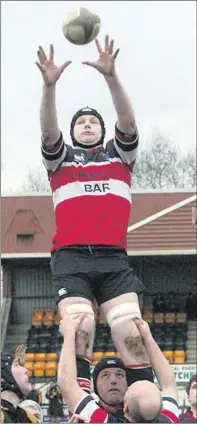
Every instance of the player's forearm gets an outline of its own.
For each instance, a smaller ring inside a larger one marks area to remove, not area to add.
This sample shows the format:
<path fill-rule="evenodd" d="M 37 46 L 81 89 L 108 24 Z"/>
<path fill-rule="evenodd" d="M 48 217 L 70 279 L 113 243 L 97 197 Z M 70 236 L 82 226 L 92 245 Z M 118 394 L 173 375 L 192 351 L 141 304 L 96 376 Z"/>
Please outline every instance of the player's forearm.
<path fill-rule="evenodd" d="M 143 341 L 145 347 L 149 356 L 152 367 L 153 368 L 159 382 L 162 390 L 166 388 L 173 388 L 176 392 L 176 384 L 174 375 L 172 370 L 170 367 L 168 362 L 164 356 L 162 352 L 151 335 L 150 336 L 150 337 Z"/>
<path fill-rule="evenodd" d="M 40 112 L 40 122 L 43 140 L 45 144 L 50 146 L 57 142 L 59 138 L 60 132 L 58 125 L 56 106 L 56 102 L 55 98 L 56 94 L 56 85 L 45 85 L 44 83 Z"/>
<path fill-rule="evenodd" d="M 74 413 L 77 403 L 83 398 L 85 394 L 83 390 L 78 386 L 77 379 L 76 353 L 75 350 L 75 334 L 71 333 L 72 334 L 67 334 L 64 340 L 61 353 L 60 358 L 58 369 L 58 384 L 63 397 L 67 404 L 70 411 Z"/>
<path fill-rule="evenodd" d="M 65 337 L 63 343 L 59 362 L 58 373 L 58 381 L 60 385 L 60 380 L 64 382 L 65 384 L 65 381 L 70 380 L 77 381 L 77 373 L 76 362 L 75 341 L 75 335 L 71 334 L 70 334 Z"/>
<path fill-rule="evenodd" d="M 136 128 L 135 117 L 131 102 L 117 74 L 113 76 L 109 77 L 105 76 L 105 79 L 108 85 L 112 98 L 117 115 L 117 124 L 119 129 L 126 134 L 131 135 L 135 132 Z"/>

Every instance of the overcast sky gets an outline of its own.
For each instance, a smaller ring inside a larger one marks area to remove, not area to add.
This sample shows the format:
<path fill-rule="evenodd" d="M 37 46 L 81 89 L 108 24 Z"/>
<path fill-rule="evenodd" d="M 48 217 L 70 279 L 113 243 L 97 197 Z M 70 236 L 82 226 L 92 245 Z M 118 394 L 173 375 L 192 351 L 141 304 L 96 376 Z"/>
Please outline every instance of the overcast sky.
<path fill-rule="evenodd" d="M 69 142 L 69 127 L 72 116 L 79 109 L 88 105 L 97 109 L 102 115 L 106 123 L 108 139 L 112 137 L 116 116 L 107 86 L 102 75 L 93 69 L 81 64 L 82 60 L 97 60 L 97 53 L 94 43 L 84 46 L 76 46 L 69 43 L 62 34 L 62 23 L 65 13 L 79 6 L 84 6 L 99 13 L 102 22 L 100 38 L 102 43 L 106 33 L 115 39 L 115 45 L 120 51 L 117 61 L 117 70 L 126 89 L 131 97 L 141 138 L 141 147 L 149 142 L 153 129 L 157 129 L 175 142 L 181 150 L 193 148 L 196 142 L 196 1 L 115 1 L 111 2 L 71 1 L 1 1 L 2 13 L 1 25 L 2 41 L 2 66 L 1 70 L 2 92 L 2 125 L 1 129 L 2 173 L 2 189 L 16 188 L 22 185 L 28 170 L 43 170 L 40 152 L 40 139 L 39 110 L 42 91 L 42 78 L 34 62 L 37 58 L 37 48 L 40 44 L 48 51 L 50 42 L 55 46 L 55 63 L 60 64 L 67 60 L 72 60 L 73 64 L 66 70 L 58 82 L 57 93 L 57 105 L 59 124 L 64 134 L 65 140 Z"/>

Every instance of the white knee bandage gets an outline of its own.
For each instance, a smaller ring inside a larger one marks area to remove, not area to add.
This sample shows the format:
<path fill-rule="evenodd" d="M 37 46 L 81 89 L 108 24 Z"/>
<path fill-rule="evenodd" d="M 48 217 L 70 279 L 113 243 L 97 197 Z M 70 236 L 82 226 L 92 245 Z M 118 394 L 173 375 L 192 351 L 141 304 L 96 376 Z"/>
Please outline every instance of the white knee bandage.
<path fill-rule="evenodd" d="M 83 303 L 76 303 L 74 304 L 70 304 L 66 305 L 66 310 L 69 316 L 70 316 L 73 318 L 74 318 L 81 313 L 85 313 L 90 320 L 94 321 L 94 314 L 93 310 L 91 306 Z"/>
<path fill-rule="evenodd" d="M 106 315 L 106 318 L 108 323 L 111 328 L 115 325 L 123 321 L 126 321 L 137 318 L 141 318 L 141 315 L 140 311 L 139 306 L 136 302 L 127 302 L 129 303 L 124 303 L 116 306 L 111 309 Z"/>

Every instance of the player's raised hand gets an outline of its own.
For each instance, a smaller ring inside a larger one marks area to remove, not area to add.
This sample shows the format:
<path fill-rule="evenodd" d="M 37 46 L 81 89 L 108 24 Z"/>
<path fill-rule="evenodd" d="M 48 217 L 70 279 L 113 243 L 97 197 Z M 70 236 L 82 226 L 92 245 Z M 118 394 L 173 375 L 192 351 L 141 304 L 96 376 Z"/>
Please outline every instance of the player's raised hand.
<path fill-rule="evenodd" d="M 96 69 L 101 73 L 106 76 L 113 76 L 115 73 L 115 61 L 117 56 L 119 52 L 119 48 L 114 51 L 114 40 L 109 41 L 109 37 L 110 36 L 106 35 L 105 40 L 105 45 L 103 50 L 97 38 L 95 41 L 96 45 L 99 55 L 99 56 L 98 60 L 94 62 L 86 61 L 82 62 L 82 63 L 90 66 L 95 68 Z"/>
<path fill-rule="evenodd" d="M 150 338 L 152 338 L 152 336 L 150 328 L 147 322 L 142 319 L 135 318 L 134 321 L 139 331 L 143 341 L 147 341 Z"/>
<path fill-rule="evenodd" d="M 43 48 L 40 45 L 37 53 L 39 61 L 40 62 L 35 62 L 37 66 L 41 72 L 44 82 L 47 85 L 51 85 L 55 84 L 61 75 L 65 68 L 69 66 L 72 62 L 70 61 L 65 62 L 63 65 L 59 66 L 59 67 L 54 64 L 54 49 L 53 45 L 50 45 L 50 50 L 48 59 Z"/>
<path fill-rule="evenodd" d="M 27 346 L 25 345 L 20 345 L 16 348 L 15 353 L 15 358 L 21 366 L 25 366 L 24 365 L 26 361 L 26 354 Z"/>
<path fill-rule="evenodd" d="M 76 333 L 78 330 L 80 325 L 85 317 L 85 313 L 81 313 L 79 314 L 75 317 L 74 318 L 70 317 L 66 311 L 66 307 L 65 309 L 63 318 L 60 322 L 59 330 L 62 335 L 65 336 L 69 333 Z"/>

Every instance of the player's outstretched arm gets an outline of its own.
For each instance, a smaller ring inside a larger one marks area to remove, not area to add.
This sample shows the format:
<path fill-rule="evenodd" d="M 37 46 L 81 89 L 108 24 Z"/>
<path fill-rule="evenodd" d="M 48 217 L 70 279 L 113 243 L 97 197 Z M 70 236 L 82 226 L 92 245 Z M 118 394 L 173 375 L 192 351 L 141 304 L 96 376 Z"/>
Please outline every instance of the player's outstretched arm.
<path fill-rule="evenodd" d="M 44 82 L 43 92 L 40 111 L 40 122 L 42 134 L 42 139 L 44 143 L 47 147 L 52 146 L 59 140 L 60 134 L 57 117 L 55 96 L 56 92 L 56 82 L 60 77 L 66 67 L 70 65 L 71 61 L 68 61 L 59 67 L 54 64 L 54 49 L 53 45 L 50 45 L 50 51 L 48 59 L 44 50 L 40 45 L 37 53 L 38 55 L 39 62 L 35 62 L 40 71 Z"/>
<path fill-rule="evenodd" d="M 112 98 L 117 115 L 117 126 L 120 131 L 128 135 L 132 136 L 136 131 L 136 126 L 134 113 L 130 99 L 123 87 L 121 82 L 116 72 L 115 67 L 115 61 L 119 52 L 119 48 L 114 51 L 114 40 L 109 40 L 108 34 L 105 38 L 105 46 L 103 50 L 98 40 L 96 38 L 96 44 L 99 55 L 99 59 L 95 62 L 86 61 L 82 63 L 93 67 L 103 74 L 110 90 Z"/>
<path fill-rule="evenodd" d="M 161 387 L 163 397 L 166 393 L 169 396 L 171 396 L 177 400 L 177 395 L 176 382 L 174 374 L 168 362 L 160 349 L 153 338 L 148 324 L 143 320 L 134 319 L 142 338 L 144 344 L 149 356 L 151 364 L 154 370 Z"/>
<path fill-rule="evenodd" d="M 64 317 L 60 324 L 60 331 L 64 338 L 59 362 L 58 371 L 58 383 L 63 397 L 68 405 L 70 411 L 74 412 L 76 407 L 78 403 L 83 397 L 88 395 L 78 386 L 77 379 L 76 352 L 75 339 L 76 333 L 84 317 L 84 314 L 80 314 L 78 318 L 73 319 L 65 313 Z"/>
<path fill-rule="evenodd" d="M 60 331 L 64 337 L 64 341 L 61 352 L 58 370 L 58 383 L 63 397 L 68 405 L 69 410 L 77 417 L 77 421 L 72 422 L 78 422 L 78 418 L 84 422 L 99 423 L 103 423 L 107 422 L 108 413 L 97 405 L 93 397 L 80 388 L 77 382 L 77 371 L 75 353 L 76 355 L 75 335 L 81 323 L 85 316 L 85 314 L 79 314 L 79 316 L 74 319 L 70 318 L 65 310 L 64 317 L 60 324 Z"/>

